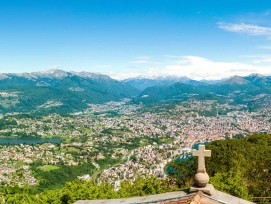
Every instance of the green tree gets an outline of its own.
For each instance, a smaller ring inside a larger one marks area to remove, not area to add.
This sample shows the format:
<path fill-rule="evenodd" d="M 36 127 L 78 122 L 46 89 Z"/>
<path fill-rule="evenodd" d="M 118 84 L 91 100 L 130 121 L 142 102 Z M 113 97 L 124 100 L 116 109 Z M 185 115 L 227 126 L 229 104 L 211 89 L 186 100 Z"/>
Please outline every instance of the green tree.
<path fill-rule="evenodd" d="M 245 199 L 249 199 L 249 194 L 248 189 L 245 184 L 245 180 L 242 175 L 240 170 L 236 169 L 231 169 L 230 171 L 226 172 L 219 172 L 214 175 L 216 176 L 211 177 L 210 182 L 211 183 L 212 183 L 217 190 L 229 193 L 229 194 Z"/>
<path fill-rule="evenodd" d="M 174 179 L 178 187 L 181 188 L 188 187 L 190 184 L 192 179 L 196 172 L 197 162 L 193 156 L 189 155 L 184 156 L 184 157 L 174 160 L 167 165 L 165 169 L 166 173 L 172 178 Z"/>

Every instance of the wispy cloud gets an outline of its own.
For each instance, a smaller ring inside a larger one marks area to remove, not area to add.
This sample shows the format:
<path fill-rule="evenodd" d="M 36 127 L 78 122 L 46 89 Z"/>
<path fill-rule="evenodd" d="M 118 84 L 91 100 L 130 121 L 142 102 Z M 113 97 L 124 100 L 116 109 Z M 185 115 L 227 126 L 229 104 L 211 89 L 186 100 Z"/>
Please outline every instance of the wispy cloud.
<path fill-rule="evenodd" d="M 136 57 L 135 60 L 134 60 L 129 63 L 134 64 L 160 64 L 160 62 L 156 61 L 152 61 L 150 57 L 144 56 L 140 56 L 142 57 Z"/>
<path fill-rule="evenodd" d="M 98 65 L 95 67 L 100 68 L 111 68 L 111 66 L 109 65 Z"/>
<path fill-rule="evenodd" d="M 253 63 L 259 64 L 264 63 L 270 63 L 271 61 L 271 55 L 250 55 L 246 56 L 242 56 L 240 57 L 251 58 Z"/>
<path fill-rule="evenodd" d="M 219 28 L 227 31 L 232 32 L 249 35 L 254 36 L 264 36 L 268 38 L 269 39 L 271 39 L 271 28 L 269 27 L 260 26 L 258 25 L 241 23 L 239 24 L 227 23 L 219 22 L 218 25 Z"/>
<path fill-rule="evenodd" d="M 177 55 L 165 54 L 167 55 L 163 55 L 163 57 L 170 58 L 181 58 L 182 56 Z"/>
<path fill-rule="evenodd" d="M 270 55 L 268 56 L 262 56 L 258 59 L 254 60 L 254 63 L 260 64 L 261 63 L 270 63 L 271 61 L 271 56 Z"/>
<path fill-rule="evenodd" d="M 180 60 L 178 61 L 173 60 L 172 62 L 167 64 L 163 66 L 155 67 L 151 66 L 143 71 L 133 72 L 128 72 L 130 71 L 119 73 L 107 73 L 112 77 L 118 79 L 123 79 L 140 76 L 150 77 L 159 76 L 168 76 L 166 75 L 175 76 L 186 76 L 196 80 L 207 79 L 211 80 L 212 79 L 220 79 L 225 77 L 229 77 L 234 75 L 245 76 L 254 73 L 269 75 L 271 74 L 270 66 L 261 65 L 257 64 L 257 66 L 252 64 L 248 64 L 236 62 L 231 62 L 215 61 L 205 58 L 197 56 L 182 56 Z"/>
<path fill-rule="evenodd" d="M 264 49 L 271 50 L 271 46 L 257 46 L 257 48 Z"/>

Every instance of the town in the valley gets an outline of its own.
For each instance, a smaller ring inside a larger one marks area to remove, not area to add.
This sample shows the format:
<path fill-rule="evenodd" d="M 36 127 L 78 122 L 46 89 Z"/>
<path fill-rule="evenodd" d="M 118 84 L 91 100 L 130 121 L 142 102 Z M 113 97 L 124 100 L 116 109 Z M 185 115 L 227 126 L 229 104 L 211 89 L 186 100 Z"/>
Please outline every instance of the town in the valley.
<path fill-rule="evenodd" d="M 196 101 L 192 100 L 180 103 L 147 107 L 141 104 L 135 105 L 125 100 L 121 102 L 113 102 L 97 105 L 92 105 L 85 111 L 63 116 L 56 114 L 52 114 L 41 116 L 17 113 L 1 115 L 0 145 L 0 174 L 1 184 L 5 186 L 37 186 L 40 181 L 32 171 L 34 163 L 42 171 L 53 171 L 62 166 L 79 166 L 85 163 L 92 164 L 93 170 L 77 176 L 78 179 L 95 179 L 108 181 L 118 187 L 119 183 L 126 179 L 133 179 L 137 176 L 154 175 L 160 178 L 166 177 L 164 170 L 167 163 L 186 152 L 190 152 L 194 144 L 235 137 L 243 137 L 252 133 L 262 132 L 271 133 L 271 110 L 263 107 L 250 111 L 246 105 L 231 105 L 227 103 L 221 104 L 212 100 Z M 19 138 L 25 139 L 25 143 L 20 144 L 11 142 Z M 35 141 L 34 144 L 28 141 Z"/>

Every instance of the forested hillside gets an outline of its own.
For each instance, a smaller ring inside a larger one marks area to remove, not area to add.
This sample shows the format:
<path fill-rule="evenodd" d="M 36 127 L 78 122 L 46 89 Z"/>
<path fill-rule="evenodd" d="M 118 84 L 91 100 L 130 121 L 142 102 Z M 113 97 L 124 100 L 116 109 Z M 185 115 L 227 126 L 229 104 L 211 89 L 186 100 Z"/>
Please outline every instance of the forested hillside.
<path fill-rule="evenodd" d="M 67 72 L 60 70 L 51 70 L 44 72 L 38 72 L 18 74 L 0 74 L 0 113 L 20 112 L 47 113 L 70 113 L 86 109 L 90 104 L 105 103 L 111 101 L 117 101 L 137 95 L 138 93 L 137 89 L 123 82 L 120 82 L 105 75 L 86 72 Z"/>
<path fill-rule="evenodd" d="M 244 77 L 234 76 L 225 80 L 221 80 L 215 83 L 189 83 L 181 82 L 164 85 L 157 85 L 148 87 L 141 92 L 138 97 L 134 98 L 134 102 L 138 103 L 141 102 L 145 104 L 162 103 L 160 102 L 166 103 L 180 101 L 185 101 L 189 99 L 194 99 L 201 100 L 205 98 L 218 100 L 223 101 L 227 101 L 233 104 L 254 104 L 251 106 L 255 106 L 255 104 L 265 104 L 264 101 L 269 100 L 271 91 L 271 76 L 249 75 L 251 76 Z"/>
<path fill-rule="evenodd" d="M 209 149 L 213 152 L 211 158 L 206 158 L 206 169 L 211 179 L 210 182 L 214 185 L 216 189 L 245 199 L 253 199 L 253 197 L 271 197 L 271 134 L 256 134 L 240 139 L 231 139 L 215 141 L 207 145 L 205 149 Z M 176 178 L 177 183 L 180 186 L 187 185 L 192 176 L 195 175 L 197 164 L 197 159 L 190 157 L 186 160 L 178 159 L 168 165 L 169 173 L 171 177 Z"/>

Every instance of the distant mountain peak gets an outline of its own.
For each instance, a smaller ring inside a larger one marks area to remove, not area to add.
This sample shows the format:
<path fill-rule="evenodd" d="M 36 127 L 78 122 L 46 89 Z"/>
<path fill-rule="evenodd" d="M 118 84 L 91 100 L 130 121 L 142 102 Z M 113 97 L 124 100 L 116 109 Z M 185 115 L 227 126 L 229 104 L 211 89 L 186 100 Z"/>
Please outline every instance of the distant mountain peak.
<path fill-rule="evenodd" d="M 198 86 L 196 85 L 204 84 L 204 83 L 199 81 L 193 80 L 185 76 L 180 76 L 166 75 L 164 76 L 158 76 L 154 78 L 152 77 L 146 76 L 142 76 L 131 78 L 124 80 L 123 81 L 135 87 L 140 90 L 144 90 L 146 88 L 156 86 L 165 86 L 173 84 L 179 82 L 186 84 L 194 85 Z"/>
<path fill-rule="evenodd" d="M 5 74 L 1 74 L 0 72 L 0 80 L 2 80 L 7 78 L 9 77 Z"/>
<path fill-rule="evenodd" d="M 81 71 L 83 72 L 66 71 L 59 69 L 50 69 L 50 70 L 34 72 L 27 73 L 29 72 L 20 73 L 16 73 L 0 74 L 0 80 L 15 76 L 16 77 L 22 77 L 31 80 L 35 81 L 39 78 L 61 79 L 65 78 L 69 76 L 78 76 L 83 78 L 87 78 L 97 80 L 102 80 L 100 79 L 107 80 L 113 80 L 113 79 L 106 75 L 100 74 L 101 73 L 96 73 Z"/>
<path fill-rule="evenodd" d="M 164 76 L 158 75 L 139 75 L 139 76 L 128 78 L 123 81 L 136 80 L 181 80 L 179 79 L 184 80 L 191 80 L 191 79 L 185 76 L 181 76 L 167 75 L 162 75 Z"/>
<path fill-rule="evenodd" d="M 264 75 L 256 73 L 253 73 L 248 76 L 250 77 L 266 77 Z"/>
<path fill-rule="evenodd" d="M 106 79 L 112 79 L 108 76 L 103 74 L 90 72 L 82 71 L 80 72 L 70 72 L 73 74 L 84 78 L 99 79 L 103 79 L 101 78 Z"/>
<path fill-rule="evenodd" d="M 36 76 L 37 76 L 41 77 L 39 76 L 47 77 L 52 78 L 50 77 L 57 78 L 64 78 L 68 76 L 69 76 L 69 72 L 64 71 L 59 69 L 52 69 L 48 70 L 39 72 L 33 72 L 32 74 Z"/>
<path fill-rule="evenodd" d="M 240 85 L 249 84 L 250 82 L 242 77 L 236 75 L 234 76 L 233 76 L 229 78 L 223 80 L 219 83 L 222 84 L 236 85 Z"/>

